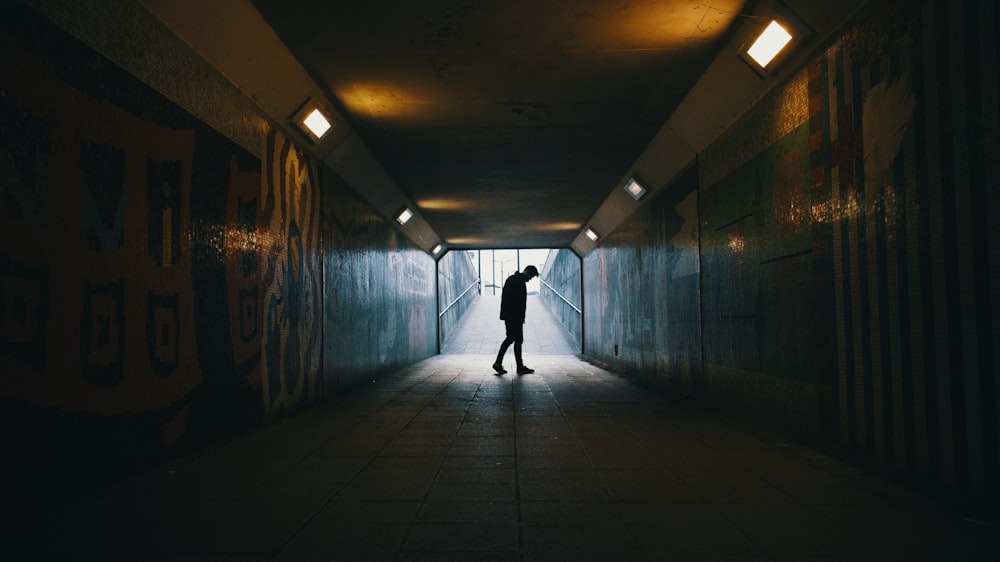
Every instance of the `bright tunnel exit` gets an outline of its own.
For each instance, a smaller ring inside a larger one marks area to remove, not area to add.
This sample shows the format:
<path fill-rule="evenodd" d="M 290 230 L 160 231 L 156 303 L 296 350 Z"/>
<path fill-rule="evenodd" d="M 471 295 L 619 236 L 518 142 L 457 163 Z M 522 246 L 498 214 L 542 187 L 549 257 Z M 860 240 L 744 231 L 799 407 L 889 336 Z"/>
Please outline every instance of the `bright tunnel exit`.
<path fill-rule="evenodd" d="M 550 253 L 550 249 L 490 249 L 488 250 L 467 250 L 474 267 L 481 281 L 480 294 L 486 296 L 499 296 L 506 279 L 516 271 L 522 271 L 527 265 L 534 265 L 541 273 Z M 527 283 L 528 294 L 538 294 L 540 290 L 540 278 L 534 278 Z"/>
<path fill-rule="evenodd" d="M 529 266 L 534 266 L 540 274 L 526 282 L 527 301 L 524 325 L 524 344 L 526 352 L 538 355 L 574 355 L 582 352 L 582 321 L 580 259 L 569 249 L 498 249 L 456 250 L 451 258 L 449 272 L 468 266 L 477 282 L 454 282 L 459 276 L 453 273 L 439 273 L 440 283 L 450 293 L 441 301 L 446 308 L 441 317 L 440 352 L 444 354 L 467 354 L 486 355 L 495 354 L 505 334 L 505 324 L 499 317 L 501 299 L 505 283 L 515 272 L 522 272 Z"/>

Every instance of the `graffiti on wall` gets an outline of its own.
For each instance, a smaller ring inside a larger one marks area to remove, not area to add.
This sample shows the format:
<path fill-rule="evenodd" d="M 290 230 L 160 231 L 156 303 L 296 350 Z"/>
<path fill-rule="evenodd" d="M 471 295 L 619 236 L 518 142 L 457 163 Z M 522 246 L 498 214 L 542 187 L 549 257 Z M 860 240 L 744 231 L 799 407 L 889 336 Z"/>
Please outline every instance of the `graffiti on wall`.
<path fill-rule="evenodd" d="M 235 373 L 243 377 L 252 390 L 260 389 L 262 384 L 259 368 L 261 356 L 262 321 L 263 309 L 261 300 L 262 296 L 259 280 L 259 257 L 261 249 L 258 230 L 259 203 L 261 192 L 261 174 L 259 169 L 243 170 L 236 158 L 232 158 L 229 164 L 230 187 L 226 203 L 227 224 L 225 230 L 227 285 L 227 299 L 230 304 L 229 309 L 230 339 L 232 348 Z"/>
<path fill-rule="evenodd" d="M 23 348 L 4 355 L 4 371 L 15 375 L 17 383 L 2 386 L 6 397 L 46 407 L 101 416 L 169 408 L 201 382 L 201 370 L 193 354 L 181 354 L 180 349 L 195 349 L 190 249 L 180 230 L 190 193 L 190 179 L 184 180 L 181 166 L 190 178 L 193 147 L 193 134 L 145 121 L 111 104 L 87 96 L 62 82 L 50 65 L 8 38 L 10 51 L 20 68 L 32 67 L 32 78 L 7 83 L 1 109 L 11 122 L 32 123 L 27 145 L 19 145 L 17 132 L 4 127 L 3 152 L 13 174 L 3 189 L 12 196 L 3 207 L 4 261 L 3 280 L 5 309 L 3 333 L 31 333 L 29 347 L 5 341 L 4 349 Z M 25 192 L 26 187 L 47 183 L 40 202 Z M 12 158 L 20 153 L 26 160 L 14 166 Z M 49 169 L 49 160 L 58 157 L 60 166 Z M 52 392 L 53 381 L 58 381 L 60 392 Z M 128 185 L 141 185 L 144 189 L 127 189 Z"/>
<path fill-rule="evenodd" d="M 273 130 L 267 140 L 262 198 L 263 320 L 263 371 L 262 378 L 265 413 L 270 417 L 293 412 L 315 401 L 318 395 L 321 320 L 320 293 L 319 190 L 314 162 L 288 139 Z"/>
<path fill-rule="evenodd" d="M 14 463 L 4 463 L 0 492 L 14 504 L 23 496 L 28 507 L 47 494 L 55 496 L 144 469 L 253 424 L 260 416 L 260 308 L 252 288 L 257 284 L 256 225 L 261 186 L 260 162 L 116 67 L 24 8 L 14 8 L 0 24 L 0 46 L 6 54 L 0 64 L 0 408 L 18 420 L 17 427 L 0 428 Z M 216 335 L 227 339 L 232 334 L 233 345 L 217 345 Z M 231 284 L 232 297 L 218 290 Z M 233 385 L 234 373 L 246 382 Z"/>
<path fill-rule="evenodd" d="M 995 7 L 992 2 L 935 3 L 908 14 L 884 12 L 833 46 L 809 67 L 824 128 L 815 132 L 831 156 L 817 162 L 816 170 L 828 179 L 828 201 L 817 214 L 830 237 L 831 294 L 836 307 L 833 360 L 831 424 L 844 448 L 960 490 L 997 496 L 1000 486 L 1000 446 L 995 350 L 996 316 L 989 303 L 997 303 L 995 265 L 996 215 L 1000 200 L 994 197 L 997 147 L 996 85 L 984 77 L 996 75 L 996 61 L 978 56 L 995 50 L 997 37 L 980 33 L 980 21 L 993 21 Z"/>

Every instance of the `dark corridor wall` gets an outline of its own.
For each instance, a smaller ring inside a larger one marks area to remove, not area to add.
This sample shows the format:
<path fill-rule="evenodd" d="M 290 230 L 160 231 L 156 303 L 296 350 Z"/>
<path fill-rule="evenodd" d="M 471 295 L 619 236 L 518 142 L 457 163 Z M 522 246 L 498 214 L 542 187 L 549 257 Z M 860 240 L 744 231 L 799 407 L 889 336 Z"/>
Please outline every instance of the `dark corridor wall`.
<path fill-rule="evenodd" d="M 0 209 L 0 441 L 0 519 L 47 507 L 306 408 L 326 395 L 388 369 L 420 360 L 436 352 L 434 260 L 405 240 L 359 196 L 276 131 L 266 132 L 259 140 L 260 155 L 250 153 L 24 6 L 3 2 L 0 17 Z M 198 80 L 195 74 L 171 76 L 175 80 Z M 202 103 L 228 103 L 206 96 Z M 412 324 L 393 324 L 402 317 Z"/>
<path fill-rule="evenodd" d="M 437 353 L 437 326 L 434 259 L 413 245 L 368 203 L 335 174 L 323 169 L 323 216 L 325 277 L 324 318 L 325 325 L 323 378 L 329 392 L 364 382 Z"/>
<path fill-rule="evenodd" d="M 833 445 L 845 456 L 974 503 L 988 504 L 999 500 L 997 363 L 1000 338 L 1000 218 L 997 14 L 995 1 L 973 2 L 886 2 L 861 17 L 804 67 L 755 106 L 697 158 L 696 191 L 687 176 L 671 186 L 584 259 L 587 353 L 663 382 L 679 382 L 711 404 L 770 420 L 791 433 Z M 697 312 L 687 301 L 664 304 L 677 278 L 664 263 L 686 252 L 665 233 L 676 232 L 679 216 L 699 243 L 691 262 L 696 276 L 680 290 L 699 304 L 702 337 L 698 339 Z M 697 221 L 668 203 L 696 195 Z M 675 348 L 691 360 L 672 370 Z"/>
<path fill-rule="evenodd" d="M 438 307 L 441 313 L 438 320 L 440 340 L 442 345 L 455 334 L 457 328 L 463 316 L 479 297 L 479 289 L 480 281 L 468 252 L 460 250 L 448 252 L 438 260 Z"/>
<path fill-rule="evenodd" d="M 551 250 L 540 274 L 540 297 L 545 305 L 559 321 L 566 335 L 578 350 L 582 350 L 582 294 L 581 260 L 572 250 L 568 249 Z"/>
<path fill-rule="evenodd" d="M 672 186 L 649 204 L 644 206 L 618 229 L 603 239 L 599 247 L 585 257 L 583 265 L 584 307 L 584 353 L 616 368 L 634 372 L 655 385 L 685 393 L 700 389 L 701 359 L 696 188 L 697 172 L 692 167 Z"/>

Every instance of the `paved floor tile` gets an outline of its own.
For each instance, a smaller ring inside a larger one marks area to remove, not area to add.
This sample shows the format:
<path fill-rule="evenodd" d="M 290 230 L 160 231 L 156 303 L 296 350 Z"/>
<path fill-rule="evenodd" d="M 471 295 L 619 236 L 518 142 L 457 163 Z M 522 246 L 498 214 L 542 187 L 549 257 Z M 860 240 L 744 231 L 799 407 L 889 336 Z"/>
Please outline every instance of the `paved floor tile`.
<path fill-rule="evenodd" d="M 323 508 L 315 516 L 316 521 L 333 521 L 347 523 L 405 523 L 413 520 L 423 504 L 419 501 L 353 501 L 335 500 L 324 504 Z"/>
<path fill-rule="evenodd" d="M 638 546 L 631 530 L 622 524 L 613 522 L 581 522 L 577 523 L 544 524 L 526 523 L 522 526 L 523 546 L 524 551 L 594 552 L 603 552 L 615 554 L 637 550 Z"/>
<path fill-rule="evenodd" d="M 77 559 L 330 561 L 335 560 L 521 561 L 656 560 L 798 561 L 813 560 L 1000 560 L 1000 532 L 993 523 L 968 520 L 952 509 L 822 453 L 688 404 L 677 404 L 583 360 L 571 349 L 549 356 L 562 330 L 530 300 L 524 359 L 538 371 L 533 374 L 496 376 L 490 367 L 504 325 L 494 318 L 496 303 L 483 300 L 481 310 L 489 316 L 487 326 L 463 325 L 450 345 L 477 349 L 471 354 L 445 354 L 419 362 L 260 431 L 176 461 L 109 489 L 88 491 L 87 499 L 56 509 L 37 520 L 3 530 L 6 559 Z"/>
<path fill-rule="evenodd" d="M 412 551 L 518 551 L 518 530 L 516 525 L 505 524 L 449 523 L 420 522 L 413 525 L 403 550 Z"/>
<path fill-rule="evenodd" d="M 417 520 L 432 522 L 466 522 L 518 524 L 518 502 L 514 501 L 426 501 L 423 506 Z"/>

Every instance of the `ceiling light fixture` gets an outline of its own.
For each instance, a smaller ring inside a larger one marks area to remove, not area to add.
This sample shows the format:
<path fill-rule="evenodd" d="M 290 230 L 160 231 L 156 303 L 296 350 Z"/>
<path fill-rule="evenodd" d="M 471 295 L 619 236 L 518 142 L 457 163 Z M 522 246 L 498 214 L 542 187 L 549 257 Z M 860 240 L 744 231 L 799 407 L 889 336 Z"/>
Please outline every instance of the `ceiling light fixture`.
<path fill-rule="evenodd" d="M 315 108 L 307 115 L 302 124 L 317 140 L 322 138 L 332 127 L 328 119 L 319 108 Z"/>
<path fill-rule="evenodd" d="M 432 248 L 431 252 L 433 255 L 437 255 L 442 249 L 442 245 L 439 243 Z"/>
<path fill-rule="evenodd" d="M 291 120 L 299 130 L 307 136 L 312 141 L 318 143 L 333 129 L 334 123 L 327 113 L 323 110 L 319 104 L 311 99 L 308 99 L 293 116 Z"/>
<path fill-rule="evenodd" d="M 595 231 L 588 227 L 585 232 L 585 234 L 592 242 L 596 242 L 599 238 L 598 234 Z"/>
<path fill-rule="evenodd" d="M 413 216 L 413 211 L 408 208 L 404 206 L 400 211 L 396 214 L 395 219 L 400 225 L 405 225 Z"/>
<path fill-rule="evenodd" d="M 757 27 L 748 47 L 744 46 L 739 49 L 739 55 L 746 62 L 763 78 L 773 72 L 789 57 L 789 53 L 800 47 L 805 40 L 812 35 L 811 29 L 801 20 L 782 2 L 776 1 L 773 6 L 769 17 L 765 19 L 767 23 L 763 28 Z"/>
<path fill-rule="evenodd" d="M 635 177 L 631 177 L 623 188 L 636 200 L 639 200 L 646 194 L 647 190 Z"/>
<path fill-rule="evenodd" d="M 778 21 L 772 20 L 768 26 L 763 30 L 747 51 L 747 55 L 763 68 L 766 68 L 769 63 L 791 42 L 792 36 Z"/>

